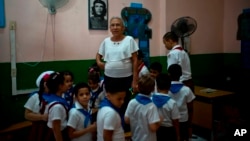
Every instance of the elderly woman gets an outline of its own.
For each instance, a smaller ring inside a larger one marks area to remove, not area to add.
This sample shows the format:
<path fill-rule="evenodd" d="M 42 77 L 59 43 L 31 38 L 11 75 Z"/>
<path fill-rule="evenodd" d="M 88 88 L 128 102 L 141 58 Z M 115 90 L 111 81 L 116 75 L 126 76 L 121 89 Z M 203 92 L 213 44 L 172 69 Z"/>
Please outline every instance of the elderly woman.
<path fill-rule="evenodd" d="M 135 40 L 131 36 L 127 36 L 123 34 L 125 29 L 123 22 L 123 20 L 119 17 L 112 17 L 110 20 L 110 31 L 113 35 L 104 39 L 101 44 L 98 52 L 96 56 L 96 61 L 99 67 L 103 69 L 104 69 L 104 84 L 113 81 L 112 79 L 118 79 L 118 82 L 122 85 L 123 85 L 127 92 L 127 95 L 125 99 L 124 106 L 124 113 L 128 102 L 130 98 L 130 95 L 129 88 L 135 88 L 137 84 L 138 75 L 137 64 L 137 52 L 139 49 L 137 44 Z M 104 58 L 104 62 L 100 59 Z"/>

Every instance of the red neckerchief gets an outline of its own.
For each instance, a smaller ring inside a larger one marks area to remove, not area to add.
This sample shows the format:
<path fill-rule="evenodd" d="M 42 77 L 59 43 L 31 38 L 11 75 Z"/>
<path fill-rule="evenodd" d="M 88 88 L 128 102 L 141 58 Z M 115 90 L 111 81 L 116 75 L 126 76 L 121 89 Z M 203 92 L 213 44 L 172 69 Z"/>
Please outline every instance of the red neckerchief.
<path fill-rule="evenodd" d="M 184 49 L 181 47 L 177 47 L 173 49 L 182 50 Z"/>
<path fill-rule="evenodd" d="M 138 68 L 138 72 L 140 72 L 144 65 L 144 62 L 142 62 Z"/>

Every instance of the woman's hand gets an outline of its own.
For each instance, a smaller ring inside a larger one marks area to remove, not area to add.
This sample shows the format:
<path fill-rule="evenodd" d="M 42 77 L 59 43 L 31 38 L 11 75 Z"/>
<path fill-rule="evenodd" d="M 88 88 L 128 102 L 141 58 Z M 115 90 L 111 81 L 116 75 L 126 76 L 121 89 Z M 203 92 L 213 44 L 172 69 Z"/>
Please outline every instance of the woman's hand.
<path fill-rule="evenodd" d="M 132 86 L 133 90 L 138 91 L 137 84 L 137 80 L 133 80 L 132 82 Z"/>
<path fill-rule="evenodd" d="M 104 70 L 105 64 L 105 63 L 101 61 L 102 55 L 101 55 L 98 53 L 97 52 L 96 58 L 96 62 L 99 67 L 103 70 Z"/>

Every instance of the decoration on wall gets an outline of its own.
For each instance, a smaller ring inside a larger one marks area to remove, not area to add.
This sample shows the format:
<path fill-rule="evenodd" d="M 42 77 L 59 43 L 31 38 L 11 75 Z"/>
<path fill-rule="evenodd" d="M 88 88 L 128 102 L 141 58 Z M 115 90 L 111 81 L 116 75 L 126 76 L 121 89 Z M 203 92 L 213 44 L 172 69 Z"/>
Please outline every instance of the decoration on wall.
<path fill-rule="evenodd" d="M 89 29 L 94 30 L 107 30 L 108 28 L 108 0 L 89 0 L 89 18 Z"/>
<path fill-rule="evenodd" d="M 5 11 L 4 4 L 4 0 L 0 0 L 0 28 L 4 28 L 5 26 Z"/>
<path fill-rule="evenodd" d="M 138 3 L 131 3 L 131 7 L 126 7 L 122 9 L 121 14 L 122 18 L 123 18 L 126 29 L 125 31 L 125 35 L 129 35 L 135 38 L 139 39 L 139 48 L 142 52 L 144 56 L 143 60 L 145 64 L 145 65 L 149 67 L 149 62 L 150 64 L 149 57 L 150 57 L 149 52 L 149 40 L 152 36 L 152 30 L 148 28 L 147 24 L 148 24 L 151 19 L 151 15 L 150 11 L 145 8 L 142 8 L 142 4 Z"/>

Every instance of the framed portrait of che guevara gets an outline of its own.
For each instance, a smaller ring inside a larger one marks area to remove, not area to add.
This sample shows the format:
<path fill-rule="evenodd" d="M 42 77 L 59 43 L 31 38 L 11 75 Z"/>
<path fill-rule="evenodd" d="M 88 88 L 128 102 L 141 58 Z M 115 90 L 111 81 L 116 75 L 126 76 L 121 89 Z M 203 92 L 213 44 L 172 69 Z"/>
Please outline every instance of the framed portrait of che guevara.
<path fill-rule="evenodd" d="M 108 28 L 108 0 L 88 0 L 88 9 L 89 25 L 89 29 L 92 30 L 107 30 Z"/>

